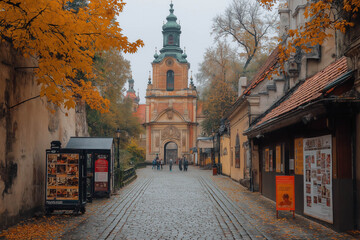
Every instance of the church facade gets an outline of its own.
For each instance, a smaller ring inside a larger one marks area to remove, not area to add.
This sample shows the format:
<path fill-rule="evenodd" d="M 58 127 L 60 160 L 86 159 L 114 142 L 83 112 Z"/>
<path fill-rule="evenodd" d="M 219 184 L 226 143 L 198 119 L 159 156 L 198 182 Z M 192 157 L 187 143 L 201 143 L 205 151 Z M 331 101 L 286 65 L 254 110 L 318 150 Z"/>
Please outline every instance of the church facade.
<path fill-rule="evenodd" d="M 180 48 L 180 41 L 181 27 L 177 22 L 177 18 L 174 14 L 173 4 L 170 4 L 170 13 L 167 18 L 167 22 L 162 26 L 163 42 L 163 47 L 158 55 L 156 52 L 152 64 L 152 82 L 150 76 L 148 83 L 146 94 L 146 102 L 145 106 L 140 106 L 139 110 L 143 110 L 145 114 L 137 113 L 143 117 L 142 123 L 145 129 L 146 153 L 146 161 L 150 162 L 157 156 L 166 163 L 171 159 L 175 160 L 184 156 L 188 158 L 191 163 L 195 161 L 193 153 L 196 146 L 196 140 L 201 131 L 199 123 L 202 120 L 201 109 L 198 105 L 198 99 L 197 92 L 191 77 L 189 82 L 189 71 L 190 65 L 188 61 L 186 53 Z"/>

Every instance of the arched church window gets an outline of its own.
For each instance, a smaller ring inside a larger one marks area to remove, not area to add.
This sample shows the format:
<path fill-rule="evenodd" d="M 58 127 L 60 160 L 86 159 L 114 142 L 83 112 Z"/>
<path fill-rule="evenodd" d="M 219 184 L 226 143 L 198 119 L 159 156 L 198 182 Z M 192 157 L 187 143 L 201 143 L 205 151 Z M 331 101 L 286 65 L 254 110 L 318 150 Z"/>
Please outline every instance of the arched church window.
<path fill-rule="evenodd" d="M 174 72 L 171 70 L 170 69 L 167 73 L 167 78 L 166 87 L 167 91 L 173 91 L 174 89 Z"/>
<path fill-rule="evenodd" d="M 235 152 L 235 168 L 240 168 L 240 141 L 238 133 L 236 136 Z"/>
<path fill-rule="evenodd" d="M 174 43 L 174 36 L 170 34 L 168 37 L 168 45 L 173 45 Z"/>

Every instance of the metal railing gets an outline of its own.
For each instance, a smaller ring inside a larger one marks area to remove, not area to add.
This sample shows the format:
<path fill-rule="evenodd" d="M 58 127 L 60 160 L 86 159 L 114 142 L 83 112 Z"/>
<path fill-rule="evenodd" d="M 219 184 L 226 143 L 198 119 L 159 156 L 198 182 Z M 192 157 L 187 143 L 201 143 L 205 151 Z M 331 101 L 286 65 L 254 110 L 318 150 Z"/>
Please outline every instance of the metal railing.
<path fill-rule="evenodd" d="M 125 185 L 129 180 L 135 176 L 136 176 L 136 172 L 134 167 L 133 167 L 123 170 L 119 168 L 116 168 L 114 171 L 114 183 L 115 189 L 119 189 Z"/>

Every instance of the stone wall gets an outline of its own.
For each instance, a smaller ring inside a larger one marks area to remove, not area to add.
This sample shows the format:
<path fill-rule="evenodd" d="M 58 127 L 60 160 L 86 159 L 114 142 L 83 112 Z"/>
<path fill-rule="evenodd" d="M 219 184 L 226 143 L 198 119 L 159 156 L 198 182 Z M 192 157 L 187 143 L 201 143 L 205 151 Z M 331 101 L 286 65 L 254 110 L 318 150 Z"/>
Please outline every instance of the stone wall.
<path fill-rule="evenodd" d="M 66 111 L 57 108 L 54 114 L 49 112 L 48 107 L 52 107 L 45 98 L 39 96 L 40 88 L 35 81 L 34 68 L 38 63 L 33 59 L 25 59 L 7 45 L 1 43 L 0 48 L 0 168 L 0 229 L 13 224 L 24 218 L 32 216 L 36 212 L 43 209 L 45 196 L 45 150 L 50 148 L 50 142 L 54 140 L 60 140 L 64 147 L 71 136 L 82 136 L 87 135 L 87 127 L 84 106 L 80 106 L 75 110 L 67 111 L 68 116 L 64 116 Z"/>

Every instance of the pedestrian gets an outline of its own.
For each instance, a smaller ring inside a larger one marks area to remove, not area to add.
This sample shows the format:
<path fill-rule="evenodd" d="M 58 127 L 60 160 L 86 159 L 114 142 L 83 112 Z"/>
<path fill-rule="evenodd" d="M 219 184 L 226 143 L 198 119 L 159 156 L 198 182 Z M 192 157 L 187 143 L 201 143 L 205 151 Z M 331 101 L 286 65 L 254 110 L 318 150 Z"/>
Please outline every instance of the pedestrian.
<path fill-rule="evenodd" d="M 179 159 L 179 170 L 182 171 L 182 161 L 183 160 Z"/>
<path fill-rule="evenodd" d="M 156 165 L 156 160 L 155 158 L 152 162 L 152 169 L 155 169 Z"/>
<path fill-rule="evenodd" d="M 158 158 L 156 162 L 157 168 L 157 170 L 160 170 L 160 160 Z"/>
<path fill-rule="evenodd" d="M 187 171 L 188 169 L 188 159 L 187 161 L 186 157 L 184 157 L 184 171 Z"/>
<path fill-rule="evenodd" d="M 172 170 L 173 160 L 171 158 L 169 161 L 169 167 L 171 173 Z"/>
<path fill-rule="evenodd" d="M 163 170 L 163 165 L 164 163 L 162 158 L 160 161 L 161 170 Z"/>

